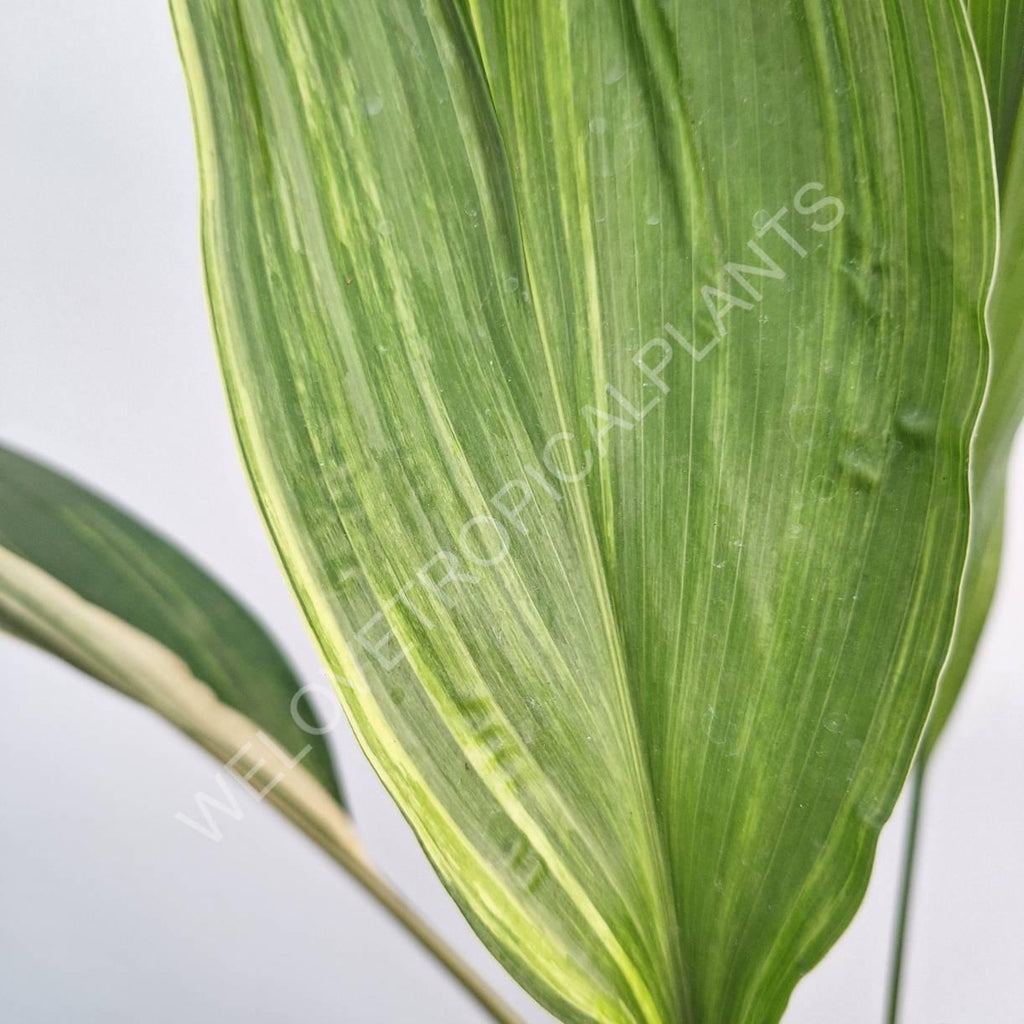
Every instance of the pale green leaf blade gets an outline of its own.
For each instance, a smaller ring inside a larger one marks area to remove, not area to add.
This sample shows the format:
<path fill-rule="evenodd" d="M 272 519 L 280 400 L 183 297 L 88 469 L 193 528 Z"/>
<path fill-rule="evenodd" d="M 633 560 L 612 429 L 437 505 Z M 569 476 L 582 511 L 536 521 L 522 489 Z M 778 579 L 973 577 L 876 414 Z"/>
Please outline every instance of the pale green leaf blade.
<path fill-rule="evenodd" d="M 702 2 L 336 4 L 172 2 L 193 103 L 201 166 L 207 282 L 220 355 L 243 452 L 267 521 L 362 744 L 464 912 L 519 981 L 568 1021 L 775 1022 L 796 980 L 834 941 L 861 899 L 878 833 L 906 776 L 948 647 L 968 538 L 967 450 L 987 371 L 983 316 L 995 249 L 994 185 L 982 90 L 962 9 L 955 1 L 780 7 Z"/>
<path fill-rule="evenodd" d="M 943 673 L 924 742 L 923 755 L 929 756 L 947 722 L 968 675 L 989 612 L 999 574 L 1005 510 L 1007 468 L 1013 439 L 1024 415 L 1024 114 L 1020 105 L 1024 88 L 1024 5 L 1018 0 L 974 0 L 968 7 L 988 92 L 1000 197 L 1000 230 L 999 263 L 988 310 L 991 359 L 989 388 L 978 423 L 972 451 L 972 518 L 970 547 L 953 647 Z"/>
<path fill-rule="evenodd" d="M 177 548 L 103 498 L 53 470 L 10 449 L 0 448 L 0 547 L 15 557 L 4 565 L 27 561 L 67 588 L 83 602 L 108 613 L 148 637 L 187 666 L 187 674 L 207 687 L 216 699 L 250 720 L 249 734 L 239 739 L 239 746 L 261 729 L 293 756 L 306 749 L 302 762 L 306 770 L 341 804 L 341 793 L 321 729 L 308 699 L 299 697 L 301 684 L 268 634 L 238 601 Z M 34 631 L 8 613 L 0 616 L 0 624 L 68 660 L 75 660 L 55 625 Z M 78 665 L 95 675 L 93 661 Z M 221 752 L 225 760 L 238 752 L 235 748 Z M 4 574 L 0 589 L 12 583 Z"/>

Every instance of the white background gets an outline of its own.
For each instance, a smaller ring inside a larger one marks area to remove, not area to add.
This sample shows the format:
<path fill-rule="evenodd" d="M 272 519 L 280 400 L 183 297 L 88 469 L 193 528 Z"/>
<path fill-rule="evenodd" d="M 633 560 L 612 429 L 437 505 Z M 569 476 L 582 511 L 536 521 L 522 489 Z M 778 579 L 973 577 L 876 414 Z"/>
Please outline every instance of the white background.
<path fill-rule="evenodd" d="M 318 678 L 318 662 L 270 552 L 236 458 L 208 329 L 199 264 L 196 181 L 190 121 L 169 18 L 160 1 L 7 0 L 0 43 L 0 310 L 0 439 L 76 472 L 168 533 L 247 599 L 272 629 L 307 680 Z M 217 846 L 173 820 L 199 788 L 210 790 L 215 764 L 161 721 L 47 656 L 0 639 L 0 1014 L 12 1024 L 162 1022 L 477 1022 L 484 1018 L 460 991 L 326 859 L 268 808 L 250 804 Z M 1024 451 L 1018 444 L 1013 477 L 1008 547 L 998 601 L 971 683 L 933 769 L 924 825 L 903 1024 L 1020 1024 L 1024 1017 L 1024 801 L 1024 705 L 1018 637 L 1024 594 Z M 880 1023 L 904 806 L 883 836 L 870 893 L 855 923 L 824 963 L 797 990 L 784 1024 Z M 343 726 L 334 737 L 348 793 L 371 856 L 533 1023 L 548 1020 L 491 961 L 434 878 L 417 845 Z"/>

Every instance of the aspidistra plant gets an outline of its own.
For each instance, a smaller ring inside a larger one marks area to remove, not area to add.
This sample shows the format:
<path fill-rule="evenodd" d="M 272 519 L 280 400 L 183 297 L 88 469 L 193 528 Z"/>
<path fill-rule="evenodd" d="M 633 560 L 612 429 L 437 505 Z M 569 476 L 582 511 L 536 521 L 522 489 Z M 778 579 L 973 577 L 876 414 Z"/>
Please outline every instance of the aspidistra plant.
<path fill-rule="evenodd" d="M 171 0 L 197 131 L 207 296 L 236 433 L 259 507 L 361 745 L 467 919 L 508 972 L 561 1020 L 626 1024 L 770 1024 L 780 1020 L 793 987 L 839 937 L 862 899 L 880 831 L 919 752 L 924 766 L 965 678 L 995 584 L 1008 447 L 1022 411 L 1024 173 L 1020 116 L 1024 6 L 937 0 L 762 5 L 724 0 L 373 0 L 359 6 L 318 0 Z M 1 507 L 0 609 L 11 629 L 67 657 L 61 614 L 48 615 L 46 574 L 86 601 L 108 607 L 18 534 Z M 92 545 L 80 579 L 110 571 L 103 546 Z M 464 970 L 460 976 L 498 1018 L 509 1014 Z M 272 716 L 286 733 L 288 683 Z M 336 800 L 328 763 L 314 783 Z"/>

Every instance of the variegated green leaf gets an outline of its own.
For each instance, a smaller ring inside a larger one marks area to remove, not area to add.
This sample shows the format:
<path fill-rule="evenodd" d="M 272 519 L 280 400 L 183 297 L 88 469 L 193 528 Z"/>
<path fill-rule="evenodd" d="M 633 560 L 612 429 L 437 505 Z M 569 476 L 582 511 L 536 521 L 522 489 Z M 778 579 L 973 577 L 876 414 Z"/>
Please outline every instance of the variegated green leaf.
<path fill-rule="evenodd" d="M 565 1020 L 747 1024 L 778 1021 L 794 984 L 839 935 L 863 895 L 875 843 L 913 758 L 950 639 L 968 535 L 967 451 L 988 368 L 983 313 L 995 252 L 994 182 L 984 97 L 964 13 L 957 0 L 889 0 L 768 6 L 736 0 L 339 2 L 171 0 L 198 133 L 208 294 L 229 398 L 248 469 L 272 534 L 365 750 L 462 909 L 492 950 L 529 990 Z"/>

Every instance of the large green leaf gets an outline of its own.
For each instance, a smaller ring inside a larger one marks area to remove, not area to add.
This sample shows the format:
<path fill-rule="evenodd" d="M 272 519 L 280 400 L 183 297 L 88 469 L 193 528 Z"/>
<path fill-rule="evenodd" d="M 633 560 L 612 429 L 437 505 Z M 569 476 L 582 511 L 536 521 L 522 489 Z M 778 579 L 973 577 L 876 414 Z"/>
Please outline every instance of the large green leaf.
<path fill-rule="evenodd" d="M 103 650 L 137 633 L 152 640 L 151 648 L 166 666 L 180 658 L 181 675 L 208 691 L 196 697 L 213 708 L 225 706 L 246 717 L 249 725 L 240 727 L 237 746 L 215 752 L 228 760 L 248 741 L 256 757 L 265 754 L 271 762 L 270 748 L 255 736 L 261 728 L 290 756 L 301 756 L 301 765 L 340 804 L 342 800 L 321 728 L 297 678 L 263 628 L 224 588 L 172 545 L 98 495 L 37 462 L 11 450 L 0 447 L 0 549 L 4 558 L 0 578 L 0 624 L 151 705 L 161 697 L 133 691 L 140 685 L 132 678 L 109 678 L 120 652 Z M 63 601 L 69 623 L 73 607 L 83 611 L 83 621 L 103 621 L 111 626 L 110 637 L 80 637 L 74 644 L 58 624 L 58 608 L 37 600 L 28 607 L 29 579 Z M 176 718 L 169 706 L 180 699 L 184 716 L 188 682 L 166 694 L 168 717 Z M 200 714 L 187 731 L 210 732 L 216 724 Z"/>
<path fill-rule="evenodd" d="M 925 740 L 924 756 L 931 752 L 950 715 L 968 673 L 995 592 L 1002 546 L 1007 470 L 1012 441 L 1024 414 L 1024 114 L 1021 103 L 1024 86 L 1024 4 L 1019 0 L 975 0 L 968 7 L 988 90 L 1000 197 L 1000 239 L 998 268 L 988 311 L 991 357 L 989 389 L 978 423 L 972 454 L 972 521 L 970 547 L 953 647 L 943 674 Z"/>
<path fill-rule="evenodd" d="M 862 898 L 877 836 L 910 766 L 950 640 L 968 530 L 967 452 L 988 366 L 982 314 L 995 252 L 994 186 L 983 93 L 962 8 L 953 0 L 762 5 L 729 0 L 367 3 L 171 0 L 198 133 L 208 294 L 227 388 L 247 466 L 267 522 L 365 750 L 469 920 L 519 980 L 564 1019 L 729 1024 L 777 1021 L 794 984 L 840 933 Z"/>

